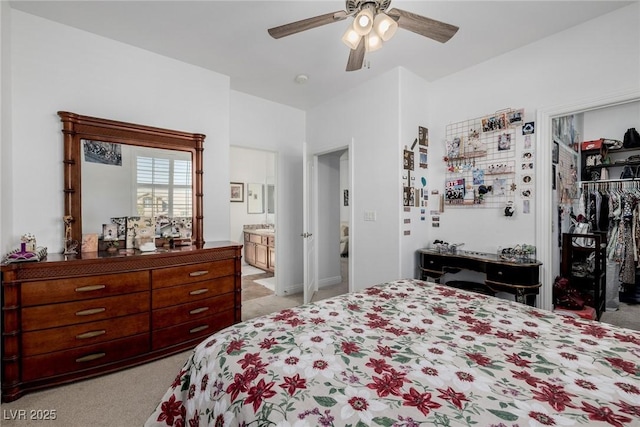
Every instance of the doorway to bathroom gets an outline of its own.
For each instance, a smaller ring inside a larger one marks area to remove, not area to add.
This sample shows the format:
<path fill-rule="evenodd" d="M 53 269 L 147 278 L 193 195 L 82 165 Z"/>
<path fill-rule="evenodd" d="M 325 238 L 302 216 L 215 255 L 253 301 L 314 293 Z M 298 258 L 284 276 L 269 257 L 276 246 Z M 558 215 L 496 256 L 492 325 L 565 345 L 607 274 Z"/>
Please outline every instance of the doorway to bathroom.
<path fill-rule="evenodd" d="M 276 289 L 276 233 L 276 153 L 271 151 L 232 146 L 230 146 L 230 240 L 243 244 L 242 273 L 242 302 L 275 295 Z"/>

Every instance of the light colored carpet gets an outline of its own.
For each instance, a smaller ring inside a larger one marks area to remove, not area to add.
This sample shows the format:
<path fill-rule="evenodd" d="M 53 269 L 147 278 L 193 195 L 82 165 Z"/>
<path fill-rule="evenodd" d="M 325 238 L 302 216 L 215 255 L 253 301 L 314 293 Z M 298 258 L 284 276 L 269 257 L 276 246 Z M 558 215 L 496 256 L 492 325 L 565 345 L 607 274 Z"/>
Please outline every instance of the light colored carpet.
<path fill-rule="evenodd" d="M 265 271 L 247 264 L 244 264 L 241 266 L 242 276 L 253 275 L 261 274 L 265 273 Z"/>
<path fill-rule="evenodd" d="M 270 277 L 270 278 L 254 280 L 254 282 L 259 284 L 271 290 L 271 291 L 275 291 L 275 277 Z"/>

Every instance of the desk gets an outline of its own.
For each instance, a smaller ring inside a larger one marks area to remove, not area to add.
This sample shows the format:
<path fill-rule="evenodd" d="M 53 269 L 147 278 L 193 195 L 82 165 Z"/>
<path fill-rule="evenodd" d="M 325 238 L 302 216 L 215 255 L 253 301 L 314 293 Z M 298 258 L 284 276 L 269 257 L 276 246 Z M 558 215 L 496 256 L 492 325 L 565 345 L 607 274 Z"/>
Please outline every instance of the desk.
<path fill-rule="evenodd" d="M 484 286 L 494 292 L 506 292 L 514 295 L 517 302 L 534 305 L 536 295 L 538 295 L 541 284 L 539 280 L 539 268 L 542 264 L 538 261 L 522 262 L 514 262 L 503 260 L 494 254 L 464 251 L 459 251 L 455 254 L 447 253 L 442 253 L 434 249 L 418 249 L 420 260 L 420 275 L 423 280 L 429 276 L 438 279 L 445 273 L 455 273 L 461 270 L 468 270 L 485 273 L 486 277 Z"/>

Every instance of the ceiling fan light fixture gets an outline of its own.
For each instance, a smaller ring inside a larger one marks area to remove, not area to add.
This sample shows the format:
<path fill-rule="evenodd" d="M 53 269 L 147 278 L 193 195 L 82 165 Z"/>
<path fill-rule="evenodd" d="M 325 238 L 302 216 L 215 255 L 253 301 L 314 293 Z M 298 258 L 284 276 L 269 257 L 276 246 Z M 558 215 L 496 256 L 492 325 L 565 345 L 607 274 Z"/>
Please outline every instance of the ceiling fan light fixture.
<path fill-rule="evenodd" d="M 359 43 L 362 36 L 357 32 L 355 30 L 352 26 L 349 26 L 342 38 L 343 43 L 351 49 L 356 49 Z"/>
<path fill-rule="evenodd" d="M 376 15 L 374 20 L 373 27 L 375 31 L 380 37 L 384 41 L 388 41 L 395 33 L 397 31 L 398 25 L 396 21 L 384 13 L 382 11 Z"/>
<path fill-rule="evenodd" d="M 355 19 L 353 23 L 353 27 L 356 32 L 362 36 L 364 36 L 370 32 L 373 26 L 374 16 L 373 12 L 370 7 L 365 7 L 357 14 Z"/>
<path fill-rule="evenodd" d="M 381 48 L 383 43 L 383 41 L 378 35 L 375 31 L 371 31 L 366 37 L 365 35 L 365 51 L 368 52 L 372 52 L 377 50 Z"/>

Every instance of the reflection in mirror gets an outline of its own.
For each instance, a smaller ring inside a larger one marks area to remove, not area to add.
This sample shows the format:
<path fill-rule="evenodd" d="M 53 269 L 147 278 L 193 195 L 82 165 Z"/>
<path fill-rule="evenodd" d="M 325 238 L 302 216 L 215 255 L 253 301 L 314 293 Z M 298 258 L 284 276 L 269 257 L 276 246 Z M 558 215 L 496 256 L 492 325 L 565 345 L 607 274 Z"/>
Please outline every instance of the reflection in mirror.
<path fill-rule="evenodd" d="M 264 187 L 262 184 L 252 183 L 247 183 L 247 212 L 251 214 L 264 213 Z"/>
<path fill-rule="evenodd" d="M 109 222 L 107 218 L 121 219 L 128 215 L 144 217 L 149 212 L 170 212 L 175 215 L 185 214 L 180 220 L 180 236 L 191 240 L 198 249 L 204 247 L 203 230 L 203 146 L 205 135 L 86 116 L 60 110 L 58 114 L 63 124 L 64 150 L 63 160 L 64 190 L 65 252 L 69 244 L 81 241 L 83 234 L 84 219 L 83 212 L 90 217 L 86 220 L 87 234 L 100 233 L 102 229 L 101 225 Z M 180 172 L 180 176 L 171 183 L 169 177 L 173 173 L 164 175 L 163 168 Z M 138 177 L 138 164 L 146 163 L 147 177 Z M 160 149 L 152 152 L 136 151 L 144 148 Z M 187 206 L 189 197 L 192 203 Z M 166 232 L 175 234 L 174 230 Z"/>
<path fill-rule="evenodd" d="M 82 164 L 83 183 L 82 196 L 82 225 L 85 233 L 100 233 L 103 224 L 111 223 L 111 218 L 135 216 L 148 217 L 166 216 L 173 218 L 192 218 L 192 161 L 190 152 L 135 146 L 98 141 L 82 140 L 83 149 Z"/>
<path fill-rule="evenodd" d="M 275 185 L 271 184 L 267 184 L 266 189 L 267 213 L 270 214 L 274 214 L 275 212 Z"/>

